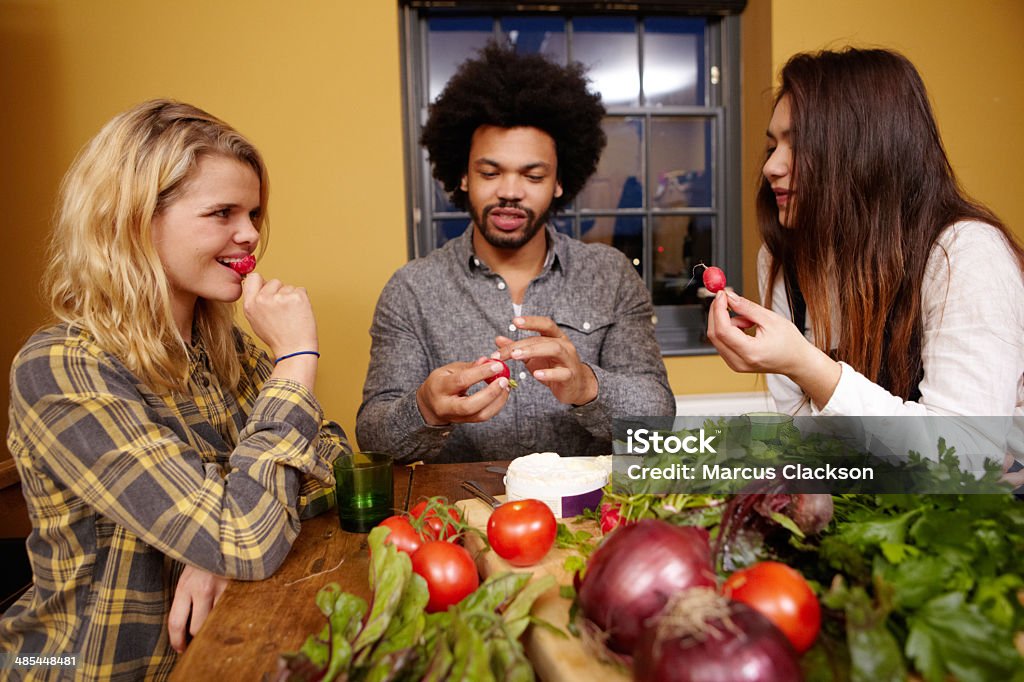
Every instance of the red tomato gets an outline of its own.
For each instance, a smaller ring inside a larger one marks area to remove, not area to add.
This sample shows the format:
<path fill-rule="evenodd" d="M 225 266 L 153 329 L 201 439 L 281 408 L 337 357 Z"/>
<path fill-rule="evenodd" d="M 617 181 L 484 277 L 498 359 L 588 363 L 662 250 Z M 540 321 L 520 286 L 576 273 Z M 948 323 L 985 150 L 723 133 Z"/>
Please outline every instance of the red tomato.
<path fill-rule="evenodd" d="M 390 532 L 384 542 L 385 545 L 392 544 L 399 550 L 411 555 L 419 549 L 422 543 L 422 540 L 407 518 L 395 515 L 388 518 L 377 525 L 389 528 Z"/>
<path fill-rule="evenodd" d="M 535 564 L 545 556 L 553 545 L 557 531 L 557 523 L 551 509 L 543 502 L 533 499 L 506 502 L 493 511 L 488 522 L 487 531 L 488 541 L 495 552 L 514 566 L 527 566 Z"/>
<path fill-rule="evenodd" d="M 818 600 L 808 584 L 799 572 L 779 562 L 766 561 L 733 573 L 725 582 L 723 588 L 724 596 L 749 605 L 773 622 L 787 637 L 797 652 L 801 654 L 811 647 L 820 629 L 821 615 Z"/>
<path fill-rule="evenodd" d="M 412 570 L 425 579 L 429 593 L 429 599 L 426 609 L 430 613 L 447 610 L 448 606 L 455 604 L 474 591 L 479 585 L 479 579 L 474 561 L 468 551 L 460 545 L 443 541 L 436 540 L 426 542 L 412 556 Z"/>
<path fill-rule="evenodd" d="M 432 508 L 426 512 L 423 529 L 425 538 L 432 539 L 449 540 L 458 535 L 459 529 L 450 523 L 446 524 L 436 510 Z M 428 504 L 427 499 L 415 504 L 410 511 L 411 515 L 418 519 L 422 517 Z M 455 507 L 449 507 L 448 514 L 456 524 L 460 522 L 460 515 Z"/>

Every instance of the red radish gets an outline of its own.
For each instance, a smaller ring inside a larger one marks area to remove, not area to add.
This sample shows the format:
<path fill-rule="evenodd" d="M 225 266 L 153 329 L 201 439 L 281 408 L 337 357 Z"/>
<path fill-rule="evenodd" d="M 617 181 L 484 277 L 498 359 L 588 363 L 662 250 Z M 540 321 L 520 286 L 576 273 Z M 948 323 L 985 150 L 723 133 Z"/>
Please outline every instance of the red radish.
<path fill-rule="evenodd" d="M 602 503 L 600 506 L 600 527 L 603 534 L 608 534 L 615 528 L 621 525 L 628 525 L 635 522 L 625 520 L 621 515 L 620 506 L 618 503 Z"/>
<path fill-rule="evenodd" d="M 716 293 L 726 287 L 726 277 L 722 269 L 715 266 L 705 267 L 703 274 L 703 282 L 706 289 L 712 293 Z"/>
<path fill-rule="evenodd" d="M 489 384 L 498 379 L 504 377 L 508 379 L 510 388 L 517 388 L 517 382 L 511 378 L 511 373 L 509 367 L 504 362 L 487 358 L 481 358 L 474 364 L 481 365 L 491 362 L 500 362 L 502 366 L 502 370 L 490 377 L 485 378 L 485 382 Z"/>
<path fill-rule="evenodd" d="M 232 261 L 229 265 L 234 271 L 243 276 L 249 274 L 255 269 L 256 263 L 256 257 L 250 254 L 237 261 Z"/>

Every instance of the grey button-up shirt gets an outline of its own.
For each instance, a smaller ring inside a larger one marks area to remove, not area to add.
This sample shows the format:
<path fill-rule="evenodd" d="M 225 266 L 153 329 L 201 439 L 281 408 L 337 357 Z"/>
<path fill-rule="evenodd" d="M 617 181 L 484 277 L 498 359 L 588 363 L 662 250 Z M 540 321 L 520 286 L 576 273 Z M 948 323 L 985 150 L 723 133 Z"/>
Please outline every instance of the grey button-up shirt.
<path fill-rule="evenodd" d="M 599 384 L 598 398 L 583 406 L 561 404 L 546 386 L 532 378 L 522 361 L 507 362 L 518 384 L 500 413 L 486 422 L 432 426 L 425 424 L 417 404 L 416 391 L 432 370 L 455 361 L 471 361 L 494 352 L 496 335 L 519 339 L 532 334 L 512 326 L 513 304 L 506 282 L 473 254 L 471 226 L 464 234 L 425 257 L 410 262 L 395 273 L 379 297 L 371 329 L 371 358 L 355 429 L 361 449 L 388 452 L 401 461 L 423 460 L 449 462 L 507 459 L 539 451 L 554 451 L 563 456 L 611 454 L 611 430 L 613 416 L 673 416 L 675 405 L 654 333 L 652 302 L 645 287 L 623 253 L 605 245 L 584 243 L 548 229 L 549 256 L 542 271 L 527 287 L 521 314 L 551 317 L 575 345 L 579 358 L 593 369 Z"/>

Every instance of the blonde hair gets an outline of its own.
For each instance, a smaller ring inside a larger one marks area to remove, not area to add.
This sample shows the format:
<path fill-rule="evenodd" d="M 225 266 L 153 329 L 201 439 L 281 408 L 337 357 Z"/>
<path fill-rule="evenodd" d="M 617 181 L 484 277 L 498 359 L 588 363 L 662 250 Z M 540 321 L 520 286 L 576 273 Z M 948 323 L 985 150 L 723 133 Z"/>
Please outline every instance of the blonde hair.
<path fill-rule="evenodd" d="M 151 100 L 116 116 L 84 147 L 62 180 L 45 281 L 52 311 L 58 319 L 77 325 L 93 335 L 101 347 L 120 358 L 139 378 L 154 387 L 185 392 L 188 380 L 188 339 L 182 339 L 174 324 L 168 280 L 152 240 L 152 218 L 182 195 L 202 156 L 223 155 L 251 166 L 260 181 L 260 216 L 256 226 L 261 234 L 261 249 L 266 247 L 266 222 L 269 181 L 262 157 L 252 144 L 223 121 L 193 106 L 170 100 Z M 235 387 L 240 377 L 239 347 L 234 329 L 234 304 L 200 299 L 196 306 L 194 323 L 216 374 L 224 387 Z"/>

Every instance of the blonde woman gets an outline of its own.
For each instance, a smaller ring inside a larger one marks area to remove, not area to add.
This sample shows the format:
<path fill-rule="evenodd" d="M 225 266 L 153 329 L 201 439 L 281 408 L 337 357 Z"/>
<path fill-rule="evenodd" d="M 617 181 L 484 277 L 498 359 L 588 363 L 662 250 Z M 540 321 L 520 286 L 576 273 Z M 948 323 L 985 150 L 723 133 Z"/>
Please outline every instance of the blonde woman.
<path fill-rule="evenodd" d="M 319 354 L 314 314 L 305 290 L 245 272 L 266 229 L 268 178 L 261 156 L 247 140 L 222 121 L 188 104 L 161 100 L 144 103 L 112 119 L 84 149 L 63 180 L 46 282 L 57 323 L 35 334 L 16 356 L 11 373 L 11 422 L 8 445 L 18 467 L 33 529 L 27 543 L 35 584 L 0 620 L 0 651 L 77 657 L 74 677 L 89 679 L 162 679 L 169 674 L 189 632 L 196 632 L 229 578 L 258 581 L 279 568 L 300 528 L 300 516 L 329 506 L 333 460 L 349 446 L 339 426 L 325 421 L 313 392 Z M 253 331 L 271 351 L 270 357 L 234 324 L 234 302 L 240 298 Z M 30 673 L 46 679 L 70 672 L 59 668 L 32 668 Z"/>

